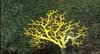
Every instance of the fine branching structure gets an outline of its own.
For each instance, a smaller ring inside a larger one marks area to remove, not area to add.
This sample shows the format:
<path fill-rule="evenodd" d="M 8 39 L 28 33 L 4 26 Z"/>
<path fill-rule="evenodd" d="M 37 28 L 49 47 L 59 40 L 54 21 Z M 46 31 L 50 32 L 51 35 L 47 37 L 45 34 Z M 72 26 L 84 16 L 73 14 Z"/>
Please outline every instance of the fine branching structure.
<path fill-rule="evenodd" d="M 68 44 L 69 40 L 70 40 L 72 45 L 74 45 L 78 46 L 82 44 L 83 43 L 83 39 L 86 35 L 86 29 L 88 29 L 84 26 L 81 26 L 80 23 L 80 21 L 76 22 L 72 21 L 74 20 L 69 21 L 64 17 L 65 13 L 61 14 L 63 13 L 58 13 L 58 11 L 56 10 L 50 10 L 47 14 L 47 16 L 45 18 L 41 17 L 39 18 L 41 19 L 35 20 L 31 20 L 32 22 L 27 24 L 25 28 L 23 29 L 25 30 L 24 34 L 29 37 L 31 37 L 31 46 L 32 46 L 36 47 L 34 46 L 40 47 L 42 43 L 43 44 L 46 44 L 47 42 L 51 42 L 57 45 L 61 48 L 61 54 L 65 54 L 66 53 L 62 50 L 65 49 Z"/>

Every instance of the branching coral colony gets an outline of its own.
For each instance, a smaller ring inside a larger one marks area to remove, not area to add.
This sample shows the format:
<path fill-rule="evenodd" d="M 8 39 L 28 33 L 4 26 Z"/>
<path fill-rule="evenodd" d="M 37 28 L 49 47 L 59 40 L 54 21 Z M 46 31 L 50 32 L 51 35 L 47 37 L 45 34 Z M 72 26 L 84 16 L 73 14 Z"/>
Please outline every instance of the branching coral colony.
<path fill-rule="evenodd" d="M 70 39 L 72 42 L 72 43 L 70 44 L 78 46 L 81 44 L 82 44 L 82 42 L 83 40 L 79 38 L 84 38 L 82 37 L 86 36 L 86 27 L 78 25 L 80 24 L 80 21 L 75 23 L 72 22 L 74 21 L 67 21 L 64 17 L 65 13 L 63 14 L 59 14 L 57 10 L 51 10 L 47 13 L 47 17 L 43 18 L 44 17 L 40 17 L 40 20 L 32 20 L 31 19 L 32 23 L 28 23 L 26 27 L 25 29 L 24 27 L 25 31 L 24 33 L 26 36 L 30 36 L 32 38 L 32 42 L 34 42 L 30 44 L 33 46 L 38 46 L 39 48 L 40 44 L 45 44 L 49 41 L 59 46 L 61 49 L 66 48 L 67 45 Z"/>

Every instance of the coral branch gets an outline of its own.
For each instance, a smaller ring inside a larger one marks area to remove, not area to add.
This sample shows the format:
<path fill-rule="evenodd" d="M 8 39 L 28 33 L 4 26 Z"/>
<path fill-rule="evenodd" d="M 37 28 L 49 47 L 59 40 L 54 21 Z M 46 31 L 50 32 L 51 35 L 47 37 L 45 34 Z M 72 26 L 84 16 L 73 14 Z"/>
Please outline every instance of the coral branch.
<path fill-rule="evenodd" d="M 24 34 L 27 36 L 29 36 L 33 38 L 33 40 L 31 41 L 38 43 L 36 45 L 31 43 L 33 46 L 37 46 L 42 43 L 44 43 L 48 41 L 52 42 L 57 45 L 61 48 L 66 48 L 66 44 L 70 41 L 68 40 L 72 40 L 72 44 L 80 45 L 80 42 L 81 40 L 78 41 L 78 38 L 86 36 L 86 28 L 84 27 L 82 27 L 79 25 L 80 21 L 75 23 L 72 22 L 74 21 L 66 21 L 64 17 L 65 13 L 63 14 L 58 14 L 58 13 L 57 9 L 56 11 L 54 10 L 50 10 L 48 14 L 47 12 L 47 17 L 46 18 L 40 17 L 40 20 L 32 20 L 31 19 L 32 23 L 28 23 L 26 28 L 24 28 L 25 30 Z"/>

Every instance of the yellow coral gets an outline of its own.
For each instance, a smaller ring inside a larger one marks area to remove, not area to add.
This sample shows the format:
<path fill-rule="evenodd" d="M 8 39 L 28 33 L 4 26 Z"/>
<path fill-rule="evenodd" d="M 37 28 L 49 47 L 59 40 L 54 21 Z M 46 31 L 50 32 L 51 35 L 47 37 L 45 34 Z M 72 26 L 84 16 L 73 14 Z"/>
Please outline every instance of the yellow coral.
<path fill-rule="evenodd" d="M 27 36 L 29 36 L 34 40 L 32 40 L 34 43 L 35 44 L 31 43 L 33 46 L 37 46 L 42 43 L 44 44 L 49 41 L 52 42 L 57 45 L 61 48 L 66 48 L 66 44 L 67 44 L 69 40 L 72 40 L 72 45 L 74 45 L 74 44 L 79 46 L 82 42 L 82 40 L 77 41 L 78 39 L 78 38 L 86 36 L 86 28 L 83 26 L 81 26 L 79 25 L 80 21 L 76 23 L 73 23 L 73 21 L 66 21 L 66 19 L 64 17 L 65 13 L 61 14 L 59 14 L 57 10 L 50 10 L 48 14 L 47 12 L 47 18 L 40 17 L 40 20 L 32 20 L 31 19 L 32 23 L 28 23 L 26 28 L 24 28 L 25 30 L 24 34 Z"/>

